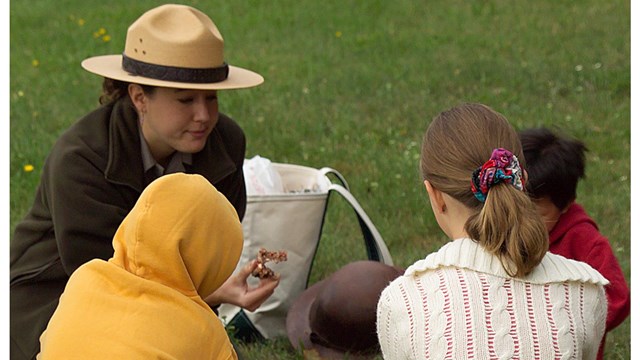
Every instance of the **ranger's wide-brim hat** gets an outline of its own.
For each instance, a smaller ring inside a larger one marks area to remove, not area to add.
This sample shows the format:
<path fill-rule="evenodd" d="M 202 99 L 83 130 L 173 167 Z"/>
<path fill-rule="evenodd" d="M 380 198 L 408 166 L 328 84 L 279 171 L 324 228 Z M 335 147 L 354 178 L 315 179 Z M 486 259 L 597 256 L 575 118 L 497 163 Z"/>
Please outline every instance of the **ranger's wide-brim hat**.
<path fill-rule="evenodd" d="M 208 90 L 218 90 L 248 88 L 260 85 L 264 80 L 262 76 L 252 71 L 235 66 L 228 65 L 225 61 L 223 51 L 224 41 L 217 27 L 207 15 L 192 7 L 183 5 L 168 4 L 151 9 L 138 18 L 128 29 L 123 55 L 107 55 L 91 57 L 82 61 L 82 67 L 88 71 L 112 79 L 145 85 L 185 89 Z"/>

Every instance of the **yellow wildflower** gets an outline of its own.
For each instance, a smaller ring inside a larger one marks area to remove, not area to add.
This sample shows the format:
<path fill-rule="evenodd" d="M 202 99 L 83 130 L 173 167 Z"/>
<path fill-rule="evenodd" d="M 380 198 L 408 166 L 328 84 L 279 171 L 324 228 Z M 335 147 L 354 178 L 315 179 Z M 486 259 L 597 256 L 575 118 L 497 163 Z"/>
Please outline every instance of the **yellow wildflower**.
<path fill-rule="evenodd" d="M 338 39 L 339 38 L 342 36 L 342 32 L 340 31 L 336 31 L 335 35 Z"/>
<path fill-rule="evenodd" d="M 104 35 L 102 38 L 103 41 L 105 42 L 109 42 L 111 40 L 111 36 L 109 35 Z"/>
<path fill-rule="evenodd" d="M 77 23 L 79 26 L 83 26 L 85 24 L 85 20 L 81 18 L 80 17 L 77 21 Z"/>
<path fill-rule="evenodd" d="M 37 59 L 33 59 L 32 62 L 32 66 L 34 67 L 38 67 L 39 65 L 39 61 Z"/>
<path fill-rule="evenodd" d="M 25 172 L 32 172 L 34 170 L 34 166 L 30 164 L 27 164 L 26 166 L 25 164 L 23 168 Z"/>

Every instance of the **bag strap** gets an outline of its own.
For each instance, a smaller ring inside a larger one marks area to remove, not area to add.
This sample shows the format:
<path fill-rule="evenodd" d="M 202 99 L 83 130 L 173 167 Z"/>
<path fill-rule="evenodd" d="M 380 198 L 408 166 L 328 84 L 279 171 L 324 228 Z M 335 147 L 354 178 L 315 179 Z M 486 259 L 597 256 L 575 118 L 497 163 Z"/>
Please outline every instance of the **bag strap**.
<path fill-rule="evenodd" d="M 351 193 L 347 182 L 344 176 L 338 171 L 329 167 L 324 167 L 318 170 L 324 176 L 332 175 L 336 177 L 340 183 L 340 185 L 332 183 L 329 188 L 329 194 L 336 192 L 346 200 L 356 213 L 358 220 L 364 239 L 369 260 L 379 261 L 389 265 L 393 265 L 392 259 L 387 247 L 382 237 L 364 210 L 360 205 L 356 199 Z"/>
<path fill-rule="evenodd" d="M 323 176 L 327 176 L 327 178 L 329 174 L 334 175 L 340 182 L 343 187 L 348 191 L 350 191 L 349 185 L 344 177 L 341 173 L 334 169 L 329 167 L 324 167 L 318 170 Z"/>
<path fill-rule="evenodd" d="M 355 212 L 363 235 L 368 256 L 369 259 L 381 262 L 390 265 L 394 265 L 389 251 L 382 237 L 369 217 L 349 190 L 341 185 L 337 184 L 331 184 L 329 188 L 329 194 L 336 193 L 342 196 L 349 204 Z"/>

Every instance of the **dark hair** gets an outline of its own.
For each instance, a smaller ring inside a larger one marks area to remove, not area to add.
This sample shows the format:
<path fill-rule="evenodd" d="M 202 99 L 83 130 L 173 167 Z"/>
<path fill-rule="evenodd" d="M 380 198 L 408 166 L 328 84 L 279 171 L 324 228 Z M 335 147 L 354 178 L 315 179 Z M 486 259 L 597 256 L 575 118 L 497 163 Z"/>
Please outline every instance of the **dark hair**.
<path fill-rule="evenodd" d="M 540 262 L 548 249 L 548 234 L 534 204 L 526 193 L 507 183 L 500 183 L 491 187 L 484 203 L 476 199 L 471 189 L 471 179 L 472 173 L 490 159 L 494 148 L 504 148 L 511 151 L 515 156 L 522 158 L 522 148 L 516 132 L 505 117 L 485 105 L 477 104 L 463 104 L 441 113 L 433 119 L 424 136 L 421 154 L 421 168 L 423 179 L 428 180 L 433 187 L 449 195 L 469 208 L 472 212 L 464 227 L 468 235 L 491 253 L 499 257 L 506 271 L 513 276 L 524 276 L 533 270 Z M 520 162 L 524 168 L 524 159 Z"/>
<path fill-rule="evenodd" d="M 519 134 L 522 143 L 524 156 L 527 163 L 528 180 L 525 188 L 534 199 L 548 197 L 558 209 L 563 209 L 576 199 L 578 181 L 585 176 L 585 154 L 588 149 L 581 141 L 557 134 L 546 128 L 538 128 L 522 130 Z"/>
<path fill-rule="evenodd" d="M 128 87 L 131 83 L 113 79 L 109 78 L 104 78 L 102 86 L 102 93 L 99 99 L 99 103 L 103 105 L 117 100 L 123 97 L 128 96 Z M 147 85 L 140 85 L 146 95 L 152 95 L 155 91 L 155 87 Z"/>

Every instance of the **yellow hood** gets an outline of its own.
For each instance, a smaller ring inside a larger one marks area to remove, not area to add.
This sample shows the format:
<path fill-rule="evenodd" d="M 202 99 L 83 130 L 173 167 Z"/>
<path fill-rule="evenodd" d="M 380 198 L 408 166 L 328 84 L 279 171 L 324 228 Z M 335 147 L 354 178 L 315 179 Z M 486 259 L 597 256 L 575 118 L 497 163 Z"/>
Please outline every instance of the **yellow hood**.
<path fill-rule="evenodd" d="M 242 229 L 235 209 L 208 181 L 199 175 L 174 174 L 161 177 L 147 187 L 132 210 L 123 221 L 113 239 L 114 255 L 108 262 L 95 259 L 83 265 L 72 274 L 57 308 L 41 338 L 40 359 L 110 359 L 115 358 L 138 359 L 158 358 L 167 359 L 233 359 L 237 358 L 222 324 L 203 299 L 214 291 L 231 275 L 239 259 L 242 248 Z"/>
<path fill-rule="evenodd" d="M 231 274 L 237 265 L 242 249 L 242 229 L 236 211 L 223 195 L 201 176 L 178 173 L 164 176 L 153 182 L 143 193 L 135 206 L 123 222 L 116 233 L 113 243 L 115 251 L 113 258 L 109 261 L 142 278 L 163 284 L 176 290 L 189 297 L 206 297 L 219 287 Z"/>

